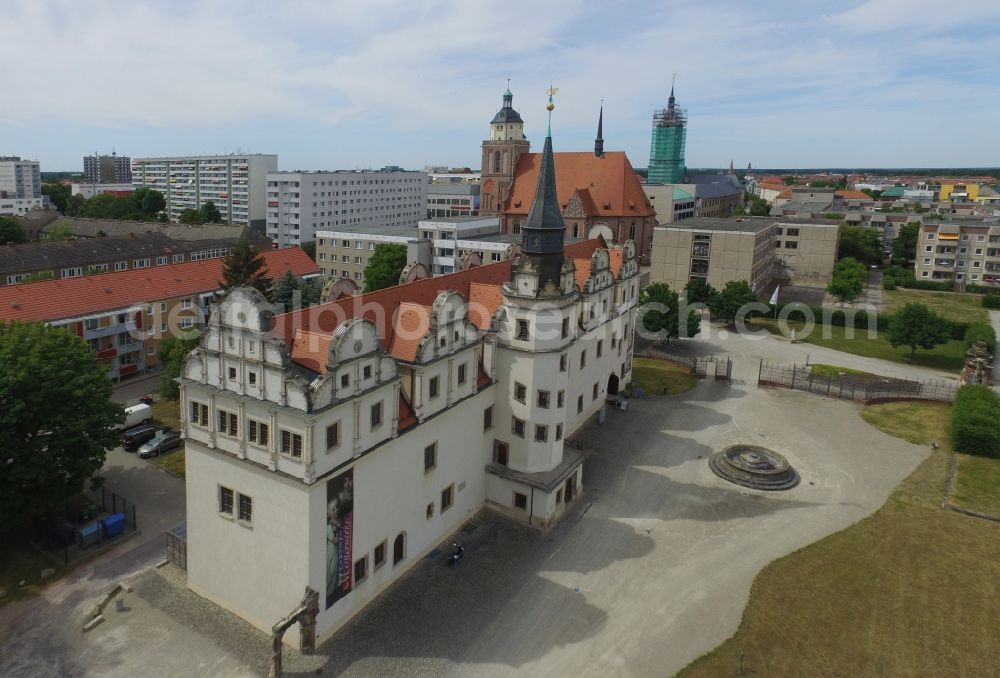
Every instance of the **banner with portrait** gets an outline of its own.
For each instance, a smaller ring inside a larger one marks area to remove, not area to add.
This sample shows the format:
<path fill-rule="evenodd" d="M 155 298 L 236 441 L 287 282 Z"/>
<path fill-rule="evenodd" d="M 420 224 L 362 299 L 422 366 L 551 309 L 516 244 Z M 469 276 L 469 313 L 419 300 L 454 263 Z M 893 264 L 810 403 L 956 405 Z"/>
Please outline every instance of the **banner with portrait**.
<path fill-rule="evenodd" d="M 327 482 L 326 529 L 326 609 L 350 592 L 352 588 L 353 566 L 352 551 L 353 529 L 353 468 Z"/>

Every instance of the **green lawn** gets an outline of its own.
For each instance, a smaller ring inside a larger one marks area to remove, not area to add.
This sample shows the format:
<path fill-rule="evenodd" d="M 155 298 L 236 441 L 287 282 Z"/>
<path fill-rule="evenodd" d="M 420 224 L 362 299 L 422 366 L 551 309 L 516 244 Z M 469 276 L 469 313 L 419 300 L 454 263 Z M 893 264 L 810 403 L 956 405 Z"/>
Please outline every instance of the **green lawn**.
<path fill-rule="evenodd" d="M 802 330 L 804 323 L 797 321 L 787 321 L 788 328 L 796 330 L 796 339 L 808 343 L 862 356 L 882 359 L 894 362 L 931 368 L 953 372 L 960 372 L 964 363 L 965 352 L 963 342 L 959 340 L 952 340 L 929 351 L 918 349 L 912 358 L 908 347 L 893 348 L 882 332 L 874 339 L 869 339 L 867 330 L 854 329 L 853 339 L 847 337 L 847 327 L 829 326 L 829 338 L 823 338 L 823 328 L 817 325 L 808 336 L 803 335 Z M 782 334 L 777 321 L 770 318 L 754 318 L 751 322 L 751 327 L 764 329 L 774 334 Z"/>
<path fill-rule="evenodd" d="M 632 385 L 643 389 L 647 395 L 667 394 L 672 395 L 678 394 L 693 388 L 697 381 L 690 373 L 687 368 L 662 360 L 647 358 L 635 358 L 633 362 Z"/>
<path fill-rule="evenodd" d="M 756 578 L 737 634 L 678 674 L 685 677 L 738 676 L 738 656 L 744 651 L 746 676 L 912 676 L 959 677 L 992 674 L 1000 651 L 1000 637 L 995 622 L 1000 615 L 1000 524 L 940 509 L 951 453 L 944 444 L 899 485 L 880 510 L 855 525 L 771 563 Z M 876 427 L 918 443 L 947 441 L 948 406 L 924 403 L 889 403 L 865 407 L 861 415 Z"/>
<path fill-rule="evenodd" d="M 871 374 L 864 371 L 835 365 L 821 364 L 810 364 L 810 370 L 813 375 L 835 377 L 845 374 L 860 375 L 867 375 Z"/>
<path fill-rule="evenodd" d="M 152 406 L 154 423 L 158 425 L 168 427 L 175 430 L 180 430 L 179 402 L 163 399 L 157 399 Z"/>
<path fill-rule="evenodd" d="M 185 478 L 185 449 L 180 447 L 165 454 L 148 460 L 154 464 L 181 478 Z"/>
<path fill-rule="evenodd" d="M 885 312 L 893 313 L 901 309 L 906 303 L 920 303 L 926 306 L 939 315 L 951 320 L 965 322 L 979 321 L 988 322 L 988 314 L 982 306 L 982 296 L 968 293 L 940 292 L 897 288 L 896 290 L 884 290 Z"/>
<path fill-rule="evenodd" d="M 996 459 L 959 454 L 955 479 L 951 499 L 953 503 L 964 508 L 993 515 L 1000 516 L 1000 460 Z"/>

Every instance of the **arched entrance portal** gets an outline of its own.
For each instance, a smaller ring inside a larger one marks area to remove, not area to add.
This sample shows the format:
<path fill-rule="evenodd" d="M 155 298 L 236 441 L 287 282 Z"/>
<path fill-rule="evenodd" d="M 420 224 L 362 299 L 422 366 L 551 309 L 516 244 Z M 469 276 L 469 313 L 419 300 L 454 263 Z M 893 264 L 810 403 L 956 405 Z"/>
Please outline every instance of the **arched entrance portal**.
<path fill-rule="evenodd" d="M 608 380 L 607 391 L 608 395 L 618 395 L 619 391 L 619 377 L 615 373 L 611 373 Z"/>

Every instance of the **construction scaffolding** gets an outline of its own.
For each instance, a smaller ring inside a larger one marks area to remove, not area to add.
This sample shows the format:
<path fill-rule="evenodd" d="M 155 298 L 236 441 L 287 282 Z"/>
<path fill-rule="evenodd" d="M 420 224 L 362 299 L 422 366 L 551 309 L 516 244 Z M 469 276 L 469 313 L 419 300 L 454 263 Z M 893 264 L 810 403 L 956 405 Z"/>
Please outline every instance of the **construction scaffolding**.
<path fill-rule="evenodd" d="M 665 184 L 682 183 L 686 173 L 685 160 L 685 150 L 687 119 L 687 110 L 674 107 L 672 96 L 667 109 L 654 111 L 648 177 L 648 182 Z"/>

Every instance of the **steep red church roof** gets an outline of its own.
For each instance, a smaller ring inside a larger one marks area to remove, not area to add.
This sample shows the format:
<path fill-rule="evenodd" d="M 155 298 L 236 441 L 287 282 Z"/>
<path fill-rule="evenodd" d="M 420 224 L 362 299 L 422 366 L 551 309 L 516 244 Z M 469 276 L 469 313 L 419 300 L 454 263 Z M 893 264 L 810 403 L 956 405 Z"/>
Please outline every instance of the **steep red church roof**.
<path fill-rule="evenodd" d="M 611 151 L 598 158 L 593 152 L 554 152 L 557 198 L 561 209 L 565 209 L 575 193 L 580 192 L 580 200 L 588 216 L 619 217 L 639 217 L 654 216 L 654 211 L 643 190 L 638 177 L 624 152 Z M 534 199 L 542 153 L 525 153 L 518 159 L 512 192 L 504 209 L 504 214 L 526 215 Z"/>

